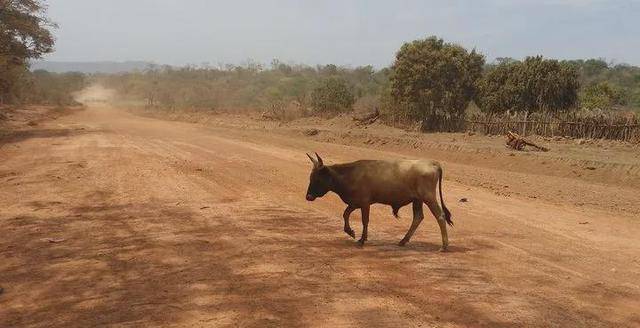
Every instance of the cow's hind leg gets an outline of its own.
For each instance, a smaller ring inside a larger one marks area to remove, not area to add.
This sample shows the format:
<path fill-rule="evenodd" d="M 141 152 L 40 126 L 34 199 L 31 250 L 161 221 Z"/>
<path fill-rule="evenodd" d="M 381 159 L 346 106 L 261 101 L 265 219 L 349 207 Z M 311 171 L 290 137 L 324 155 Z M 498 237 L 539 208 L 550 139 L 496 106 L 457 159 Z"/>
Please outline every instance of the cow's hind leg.
<path fill-rule="evenodd" d="M 418 200 L 413 200 L 413 220 L 411 225 L 408 231 L 404 237 L 399 243 L 400 246 L 404 246 L 410 240 L 416 229 L 417 229 L 424 217 L 422 205 L 422 201 Z"/>
<path fill-rule="evenodd" d="M 364 245 L 364 243 L 367 239 L 368 235 L 369 212 L 370 208 L 369 204 L 365 206 L 361 207 L 362 221 L 363 229 L 361 237 L 359 241 L 358 241 L 360 245 Z"/>
<path fill-rule="evenodd" d="M 436 219 L 440 228 L 442 239 L 442 246 L 441 251 L 446 251 L 448 247 L 448 237 L 445 217 L 443 212 L 440 206 L 435 198 L 432 200 L 426 200 L 425 203 L 429 208 L 432 213 Z"/>
<path fill-rule="evenodd" d="M 353 238 L 355 238 L 355 233 L 351 227 L 350 226 L 349 218 L 351 213 L 357 208 L 350 206 L 352 205 L 348 205 L 343 214 L 344 224 L 344 232 L 346 233 Z"/>

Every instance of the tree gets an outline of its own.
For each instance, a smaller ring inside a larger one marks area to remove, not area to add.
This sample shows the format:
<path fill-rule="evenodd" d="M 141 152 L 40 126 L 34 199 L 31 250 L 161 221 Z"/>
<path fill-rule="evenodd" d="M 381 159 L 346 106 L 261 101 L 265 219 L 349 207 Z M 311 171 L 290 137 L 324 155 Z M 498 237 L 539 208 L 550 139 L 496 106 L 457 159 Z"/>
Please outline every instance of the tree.
<path fill-rule="evenodd" d="M 461 117 L 475 92 L 474 83 L 481 75 L 484 62 L 484 57 L 473 50 L 469 52 L 459 45 L 447 43 L 436 37 L 430 37 L 423 40 L 418 40 L 404 44 L 396 55 L 396 59 L 392 67 L 393 71 L 391 78 L 391 92 L 395 101 L 406 106 L 400 106 L 400 108 L 409 108 L 416 119 L 423 119 L 434 114 L 448 114 L 455 117 Z"/>
<path fill-rule="evenodd" d="M 72 95 L 74 91 L 84 88 L 87 84 L 86 75 L 77 72 L 57 73 L 53 73 L 43 70 L 37 70 L 30 73 L 28 77 L 22 80 L 27 85 L 29 92 L 25 92 L 25 94 L 21 96 L 21 100 L 33 104 L 62 105 L 71 105 L 76 103 Z"/>
<path fill-rule="evenodd" d="M 608 86 L 624 93 L 625 102 L 624 106 L 628 106 L 636 109 L 636 111 L 640 110 L 640 67 L 622 63 L 614 65 L 602 59 L 589 59 L 585 60 L 571 60 L 565 62 L 575 67 L 579 74 L 579 81 L 582 86 L 579 95 L 581 106 L 588 108 L 594 107 L 605 108 L 612 105 L 606 105 L 609 101 L 602 93 L 603 90 L 597 91 L 596 85 L 607 82 Z M 595 105 L 594 92 L 597 92 L 606 98 L 600 97 L 600 105 Z M 620 104 L 611 104 L 614 105 L 622 105 Z"/>
<path fill-rule="evenodd" d="M 581 68 L 586 76 L 593 76 L 601 73 L 609 69 L 609 65 L 608 64 L 605 60 L 600 58 L 601 59 L 588 59 L 582 62 Z"/>
<path fill-rule="evenodd" d="M 326 76 L 333 76 L 338 75 L 339 71 L 337 66 L 333 64 L 329 64 L 327 65 L 318 67 L 318 71 L 322 74 Z"/>
<path fill-rule="evenodd" d="M 12 103 L 22 97 L 22 93 L 26 85 L 26 79 L 29 73 L 27 67 L 23 65 L 18 65 L 3 63 L 1 58 L 0 61 L 0 105 L 3 105 L 5 102 Z"/>
<path fill-rule="evenodd" d="M 615 86 L 607 82 L 602 82 L 589 85 L 583 91 L 580 96 L 580 104 L 583 108 L 592 110 L 593 109 L 597 109 L 608 110 L 615 106 L 623 106 L 627 105 L 629 97 L 623 89 Z"/>
<path fill-rule="evenodd" d="M 50 31 L 55 25 L 45 15 L 45 4 L 39 0 L 0 0 L 0 103 L 14 94 L 22 74 L 26 69 L 29 60 L 41 58 L 42 55 L 53 51 L 54 39 Z"/>
<path fill-rule="evenodd" d="M 556 60 L 545 59 L 541 56 L 527 57 L 520 67 L 518 76 L 519 87 L 523 93 L 520 100 L 522 104 L 521 109 L 527 111 L 557 111 L 566 110 L 574 107 L 577 101 L 577 91 L 579 87 L 577 71 L 575 69 L 567 65 L 562 64 Z"/>
<path fill-rule="evenodd" d="M 514 81 L 520 64 L 516 61 L 499 61 L 499 64 L 488 68 L 482 77 L 476 84 L 476 95 L 475 102 L 483 112 L 488 112 L 495 113 L 518 107 L 518 103 L 521 91 Z"/>
<path fill-rule="evenodd" d="M 353 95 L 349 89 L 346 82 L 342 79 L 333 77 L 323 80 L 321 84 L 312 91 L 311 96 L 311 104 L 316 111 L 325 113 L 330 112 L 334 113 L 351 109 L 352 106 L 355 100 Z"/>
<path fill-rule="evenodd" d="M 477 92 L 475 100 L 481 109 L 486 112 L 521 111 L 525 112 L 566 110 L 574 107 L 577 100 L 577 91 L 579 87 L 577 71 L 571 64 L 561 63 L 556 60 L 545 59 L 541 56 L 527 57 L 523 62 L 503 62 L 487 70 L 481 79 L 476 84 Z"/>

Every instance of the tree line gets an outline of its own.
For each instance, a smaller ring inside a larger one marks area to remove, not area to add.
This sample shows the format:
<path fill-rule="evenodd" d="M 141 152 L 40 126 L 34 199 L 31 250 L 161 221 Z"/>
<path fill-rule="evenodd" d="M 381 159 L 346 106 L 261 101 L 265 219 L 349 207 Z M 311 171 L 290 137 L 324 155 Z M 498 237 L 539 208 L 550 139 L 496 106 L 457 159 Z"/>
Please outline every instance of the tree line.
<path fill-rule="evenodd" d="M 205 108 L 262 108 L 294 101 L 316 113 L 335 113 L 359 109 L 372 109 L 376 107 L 386 113 L 400 113 L 411 120 L 423 120 L 434 116 L 463 117 L 471 105 L 483 112 L 498 114 L 508 112 L 561 112 L 581 110 L 605 110 L 640 107 L 632 98 L 634 88 L 640 89 L 640 72 L 633 66 L 620 67 L 607 64 L 593 68 L 594 62 L 602 64 L 602 60 L 564 61 L 534 56 L 519 60 L 500 58 L 493 63 L 486 63 L 482 54 L 436 37 L 405 43 L 397 53 L 393 66 L 377 70 L 370 66 L 350 68 L 333 65 L 310 66 L 286 64 L 275 59 L 268 68 L 252 61 L 240 66 L 211 67 L 191 66 L 179 68 L 167 66 L 153 66 L 144 71 L 100 76 L 102 82 L 118 90 L 121 95 L 147 100 L 149 106 Z M 634 78 L 619 79 L 625 82 L 624 87 L 616 79 L 622 72 Z"/>
<path fill-rule="evenodd" d="M 121 97 L 132 99 L 145 99 L 147 105 L 153 107 L 214 109 L 263 108 L 295 102 L 315 113 L 337 113 L 350 110 L 362 103 L 383 93 L 388 83 L 389 69 L 376 70 L 371 66 L 352 68 L 339 67 L 335 65 L 310 66 L 286 64 L 274 59 L 268 68 L 252 62 L 242 65 L 228 65 L 218 68 L 190 66 L 177 68 L 169 66 L 151 66 L 144 71 L 115 74 L 102 74 L 94 76 L 96 80 L 110 88 L 114 88 Z"/>
<path fill-rule="evenodd" d="M 74 102 L 70 93 L 86 86 L 89 81 L 97 81 L 117 90 L 121 96 L 133 99 L 143 99 L 149 107 L 215 109 L 255 109 L 284 106 L 294 101 L 314 114 L 332 114 L 353 110 L 379 109 L 382 113 L 401 116 L 410 121 L 425 121 L 436 117 L 463 118 L 471 107 L 490 114 L 522 112 L 527 113 L 640 108 L 640 68 L 621 64 L 615 65 L 600 59 L 562 61 L 535 56 L 519 60 L 504 57 L 488 64 L 482 54 L 434 36 L 405 43 L 396 53 L 394 62 L 390 67 L 379 69 L 368 66 L 351 68 L 332 65 L 307 66 L 274 60 L 267 66 L 249 60 L 246 64 L 212 67 L 207 65 L 178 67 L 151 65 L 146 70 L 117 74 L 86 75 L 78 73 L 59 74 L 42 71 L 29 72 L 29 62 L 53 51 L 54 39 L 50 31 L 57 26 L 47 19 L 43 2 L 38 0 L 0 0 L 0 103 L 39 103 L 66 104 Z"/>

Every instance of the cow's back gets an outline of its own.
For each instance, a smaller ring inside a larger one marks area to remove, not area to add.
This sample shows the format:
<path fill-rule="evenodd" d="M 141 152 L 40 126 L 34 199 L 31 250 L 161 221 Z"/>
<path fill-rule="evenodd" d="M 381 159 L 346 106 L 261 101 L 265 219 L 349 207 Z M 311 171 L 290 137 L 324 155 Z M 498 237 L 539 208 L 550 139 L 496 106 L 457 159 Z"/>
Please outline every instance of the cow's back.
<path fill-rule="evenodd" d="M 435 186 L 439 165 L 437 162 L 426 160 L 396 160 L 392 161 L 380 160 L 364 160 L 342 165 L 350 165 L 349 182 L 352 188 L 359 191 L 359 196 L 366 198 L 373 202 L 388 204 L 405 204 L 416 198 L 422 198 L 425 192 L 431 192 L 431 185 Z"/>

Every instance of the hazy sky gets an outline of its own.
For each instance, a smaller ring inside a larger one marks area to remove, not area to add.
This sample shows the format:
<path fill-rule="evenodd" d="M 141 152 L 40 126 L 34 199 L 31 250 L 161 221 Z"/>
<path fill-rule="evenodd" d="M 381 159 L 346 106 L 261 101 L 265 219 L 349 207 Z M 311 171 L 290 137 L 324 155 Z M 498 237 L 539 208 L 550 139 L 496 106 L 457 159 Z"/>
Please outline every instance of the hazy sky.
<path fill-rule="evenodd" d="M 56 52 L 46 59 L 63 61 L 128 60 L 145 60 L 163 64 L 240 63 L 249 59 L 267 63 L 274 57 L 286 62 L 311 64 L 372 65 L 379 67 L 391 64 L 396 52 L 403 42 L 432 35 L 436 35 L 469 48 L 476 48 L 491 60 L 497 57 L 521 57 L 538 54 L 556 58 L 586 58 L 603 57 L 609 60 L 640 65 L 640 0 L 533 0 L 511 1 L 506 0 L 468 1 L 333 1 L 286 1 L 140 0 L 49 0 L 49 16 L 58 23 Z"/>

